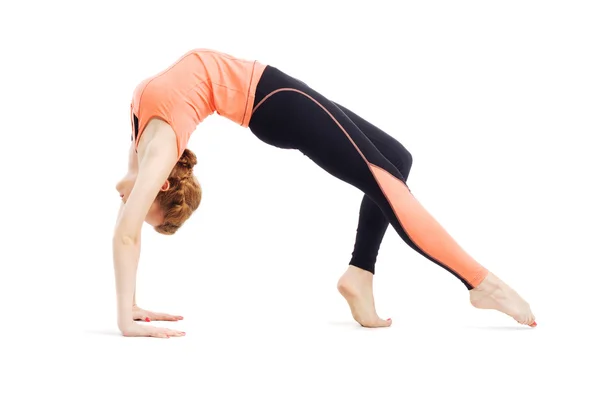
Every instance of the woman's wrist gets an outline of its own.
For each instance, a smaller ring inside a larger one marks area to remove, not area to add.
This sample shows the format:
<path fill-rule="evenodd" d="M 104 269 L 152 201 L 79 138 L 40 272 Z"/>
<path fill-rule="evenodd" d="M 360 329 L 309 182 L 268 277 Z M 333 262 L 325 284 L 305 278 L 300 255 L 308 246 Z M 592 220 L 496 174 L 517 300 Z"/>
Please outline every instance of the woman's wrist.
<path fill-rule="evenodd" d="M 118 323 L 120 328 L 123 324 L 127 325 L 133 321 L 133 311 L 134 305 L 130 298 L 126 301 L 128 299 L 118 296 L 117 303 L 118 301 Z"/>
<path fill-rule="evenodd" d="M 128 326 L 133 323 L 133 316 L 131 312 L 130 311 L 129 315 L 120 314 L 118 317 L 117 324 L 120 330 L 122 331 Z"/>

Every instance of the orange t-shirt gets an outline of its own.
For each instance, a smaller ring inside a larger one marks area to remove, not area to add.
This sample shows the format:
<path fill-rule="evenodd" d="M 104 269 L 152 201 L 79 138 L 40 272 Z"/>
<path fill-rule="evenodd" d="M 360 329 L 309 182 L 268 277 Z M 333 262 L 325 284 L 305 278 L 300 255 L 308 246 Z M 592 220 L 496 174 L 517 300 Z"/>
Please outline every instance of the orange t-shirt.
<path fill-rule="evenodd" d="M 168 123 L 176 134 L 179 157 L 183 154 L 192 133 L 205 118 L 215 112 L 247 128 L 251 117 L 257 84 L 266 66 L 256 61 L 243 60 L 216 51 L 204 49 L 194 49 L 186 54 L 165 70 L 143 81 L 135 88 L 131 105 L 131 117 L 133 126 L 134 115 L 138 120 L 138 133 L 135 143 L 136 148 L 147 124 L 153 118 L 159 118 Z"/>

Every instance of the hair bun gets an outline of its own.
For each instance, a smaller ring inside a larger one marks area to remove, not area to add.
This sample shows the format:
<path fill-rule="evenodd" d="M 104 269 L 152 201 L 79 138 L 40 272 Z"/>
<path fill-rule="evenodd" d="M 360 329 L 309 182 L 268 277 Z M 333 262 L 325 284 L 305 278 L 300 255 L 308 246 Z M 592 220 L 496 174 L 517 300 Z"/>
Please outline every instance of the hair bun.
<path fill-rule="evenodd" d="M 189 149 L 185 149 L 182 155 L 178 161 L 178 163 L 185 167 L 190 169 L 194 167 L 197 163 L 197 158 L 195 154 L 191 151 Z"/>

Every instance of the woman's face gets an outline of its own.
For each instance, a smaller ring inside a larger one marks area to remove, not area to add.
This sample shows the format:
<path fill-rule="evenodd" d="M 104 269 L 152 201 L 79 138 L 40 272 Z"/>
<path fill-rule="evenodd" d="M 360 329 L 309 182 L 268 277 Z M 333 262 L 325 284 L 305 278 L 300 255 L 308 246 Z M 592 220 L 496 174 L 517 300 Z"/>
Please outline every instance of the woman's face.
<path fill-rule="evenodd" d="M 129 172 L 128 174 L 119 181 L 116 186 L 116 189 L 119 193 L 122 200 L 125 205 L 132 191 L 137 177 Z M 163 214 L 157 201 L 155 200 L 152 204 L 148 213 L 145 219 L 147 223 L 154 227 L 160 225 L 163 221 Z"/>

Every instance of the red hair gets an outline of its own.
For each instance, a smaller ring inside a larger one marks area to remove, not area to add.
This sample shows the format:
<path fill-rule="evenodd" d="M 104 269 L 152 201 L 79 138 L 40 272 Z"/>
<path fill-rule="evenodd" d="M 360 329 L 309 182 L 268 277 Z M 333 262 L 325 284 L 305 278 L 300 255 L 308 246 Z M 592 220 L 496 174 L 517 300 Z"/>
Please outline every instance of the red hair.
<path fill-rule="evenodd" d="M 156 198 L 164 215 L 163 223 L 155 227 L 156 231 L 162 234 L 171 235 L 175 233 L 200 205 L 202 194 L 201 186 L 196 178 L 193 174 L 193 168 L 197 163 L 197 158 L 193 152 L 186 148 L 182 155 L 173 169 L 168 179 L 170 186 L 168 190 L 164 191 L 160 191 Z"/>

